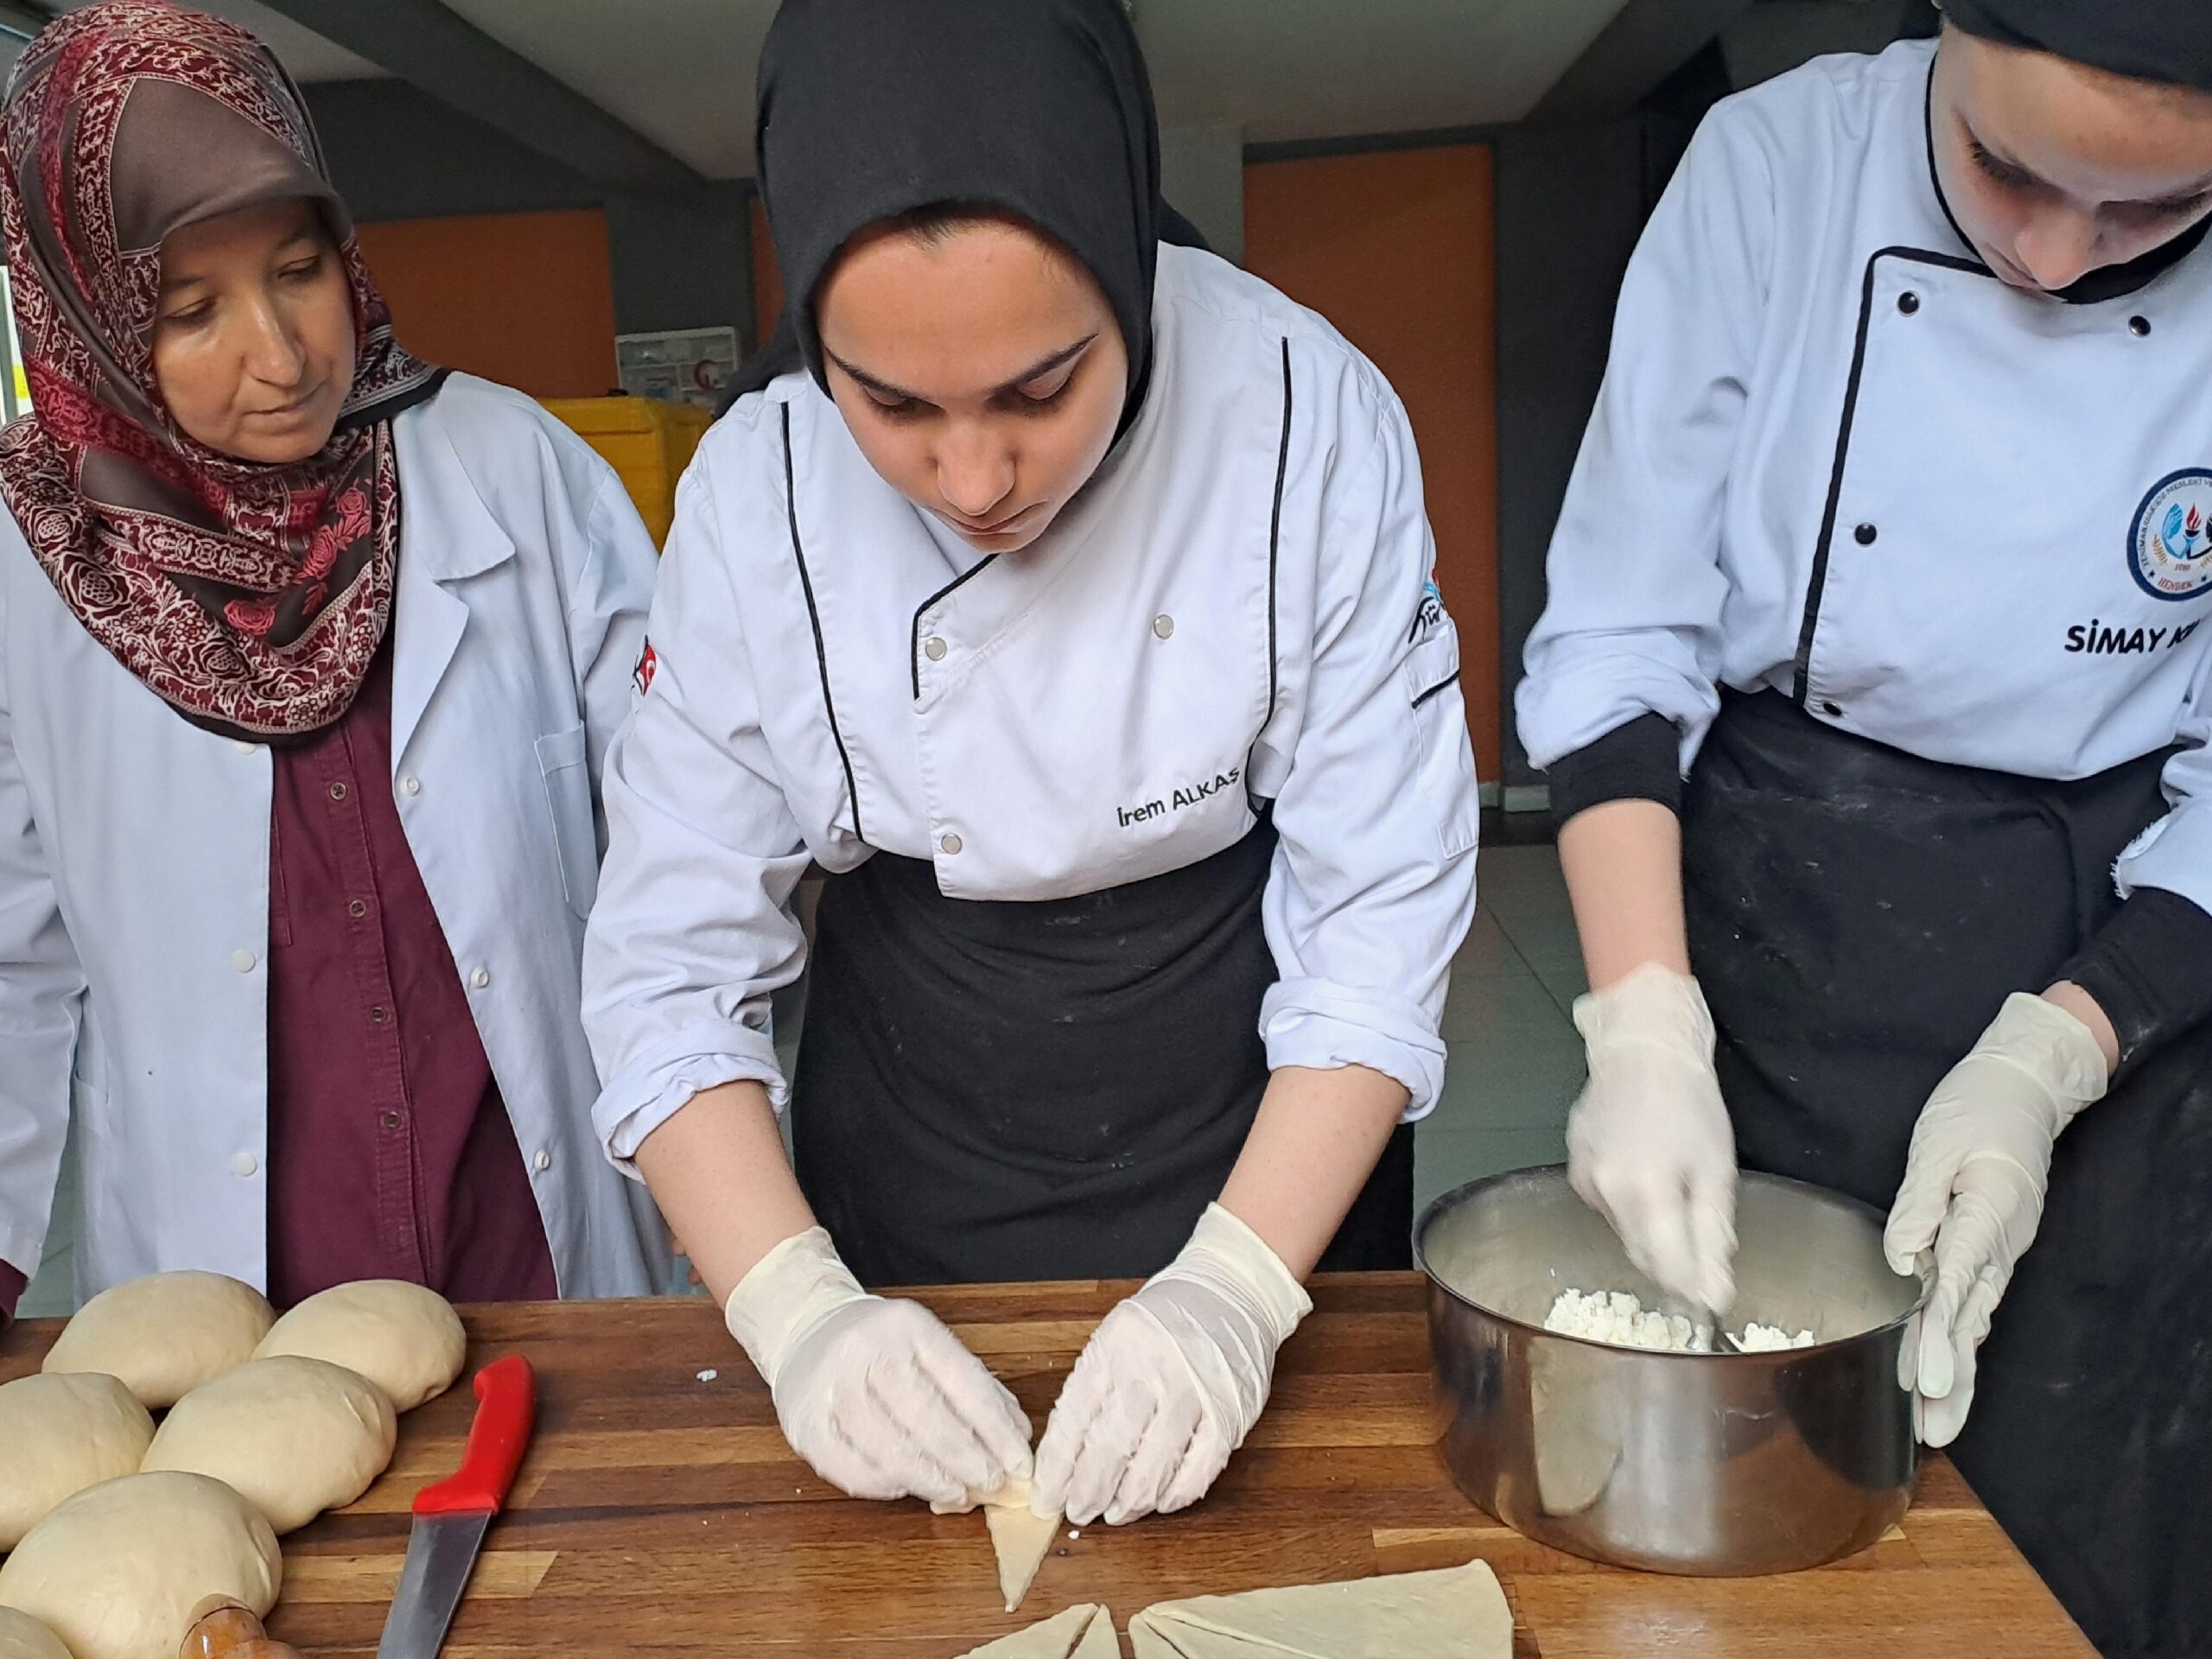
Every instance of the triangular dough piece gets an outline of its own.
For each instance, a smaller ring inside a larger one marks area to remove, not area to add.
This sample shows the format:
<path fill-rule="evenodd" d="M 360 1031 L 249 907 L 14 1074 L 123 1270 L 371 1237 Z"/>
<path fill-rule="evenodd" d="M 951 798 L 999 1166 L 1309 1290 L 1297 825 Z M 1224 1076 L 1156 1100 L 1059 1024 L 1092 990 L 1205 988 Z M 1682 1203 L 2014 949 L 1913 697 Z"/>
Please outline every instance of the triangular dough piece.
<path fill-rule="evenodd" d="M 1103 1606 L 1095 1609 L 1096 1615 L 1069 1659 L 1122 1659 L 1119 1643 L 1116 1640 L 1110 1611 Z"/>
<path fill-rule="evenodd" d="M 1147 1624 L 1165 1637 L 1182 1659 L 1399 1659 L 1412 1654 L 1428 1659 L 1512 1659 L 1513 1637 L 1510 1611 L 1491 1569 L 1479 1560 L 1457 1569 L 1376 1577 L 1349 1582 L 1294 1586 L 1162 1603 L 1144 1611 L 1132 1625 Z"/>
<path fill-rule="evenodd" d="M 992 1641 L 962 1656 L 960 1659 L 1094 1659 L 1102 1655 L 1116 1659 L 1110 1615 L 1098 1605 L 1080 1605 L 1010 1636 Z M 1105 1648 L 1096 1648 L 1093 1639 L 1100 1630 L 1105 1633 Z"/>
<path fill-rule="evenodd" d="M 1146 1614 L 1141 1612 L 1128 1625 L 1128 1633 L 1135 1659 L 1188 1659 L 1183 1650 L 1175 1645 L 1170 1637 L 1151 1624 Z"/>
<path fill-rule="evenodd" d="M 981 1502 L 994 1548 L 1007 1612 L 1017 1611 L 1050 1548 L 1060 1525 L 1061 1516 L 1039 1517 L 1030 1512 L 1030 1482 L 1018 1478 Z M 936 1514 L 969 1513 L 980 1505 L 974 1502 L 958 1505 L 932 1502 L 931 1510 Z"/>
<path fill-rule="evenodd" d="M 1060 1516 L 1039 1517 L 1030 1511 L 1030 1490 L 1028 1482 L 1018 1479 L 985 1503 L 985 1515 L 996 1559 L 1007 1612 L 1016 1611 L 1051 1548 L 1060 1523 Z"/>

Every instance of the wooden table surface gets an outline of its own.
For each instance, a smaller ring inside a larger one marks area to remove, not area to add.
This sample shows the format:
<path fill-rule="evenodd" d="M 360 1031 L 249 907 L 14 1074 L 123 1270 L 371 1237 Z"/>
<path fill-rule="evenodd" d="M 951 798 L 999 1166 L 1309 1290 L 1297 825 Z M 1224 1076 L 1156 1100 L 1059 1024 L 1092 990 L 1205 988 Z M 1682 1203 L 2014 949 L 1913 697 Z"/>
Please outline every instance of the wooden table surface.
<path fill-rule="evenodd" d="M 539 1427 L 508 1513 L 495 1523 L 444 1652 L 453 1659 L 522 1659 L 522 1656 L 824 1656 L 826 1659 L 944 1659 L 1080 1600 L 1107 1603 L 1118 1625 L 1158 1599 L 1490 1561 L 1503 1584 L 1516 1619 L 1516 1659 L 1666 1655 L 1802 1659 L 2090 1656 L 2092 1650 L 1948 1464 L 1931 1458 L 1904 1525 L 1861 1556 L 1817 1572 L 1750 1581 L 1667 1578 L 1602 1568 L 1529 1542 L 1495 1522 L 1456 1491 L 1437 1453 L 1421 1279 L 1379 1274 L 1318 1281 L 1315 1312 L 1282 1355 L 1269 1411 L 1205 1503 L 1180 1514 L 1061 1538 L 1018 1617 L 1003 1614 L 981 1516 L 932 1516 L 923 1505 L 845 1500 L 792 1456 L 778 1431 L 766 1389 L 703 1300 L 467 1308 L 473 1369 L 512 1351 L 527 1354 L 539 1376 Z M 465 1383 L 404 1419 L 394 1464 L 361 1502 L 284 1540 L 285 1581 L 273 1631 L 313 1654 L 372 1654 L 404 1551 L 412 1493 L 455 1467 L 474 1404 Z M 1089 1330 L 1128 1287 L 1063 1284 L 965 1287 L 921 1294 L 1017 1393 L 1039 1427 Z M 59 1326 L 29 1321 L 0 1341 L 0 1381 L 33 1369 Z"/>

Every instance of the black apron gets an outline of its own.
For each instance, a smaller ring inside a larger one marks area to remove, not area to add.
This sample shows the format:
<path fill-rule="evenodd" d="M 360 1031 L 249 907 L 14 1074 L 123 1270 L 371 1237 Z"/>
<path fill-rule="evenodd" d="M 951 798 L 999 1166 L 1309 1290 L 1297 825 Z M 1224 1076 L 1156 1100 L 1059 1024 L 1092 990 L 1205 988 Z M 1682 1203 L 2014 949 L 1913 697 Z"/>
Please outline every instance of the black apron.
<path fill-rule="evenodd" d="M 818 912 L 791 1116 L 795 1169 L 806 1196 L 857 1276 L 874 1285 L 1147 1276 L 1169 1262 L 1224 1183 L 1254 1120 L 1269 1075 L 1257 1027 L 1261 1001 L 1277 976 L 1259 913 L 1276 838 L 1266 820 L 1231 848 L 1185 868 L 1079 897 L 1045 901 L 975 901 L 943 897 L 930 863 L 880 853 L 826 883 Z M 1410 1266 L 1412 1130 L 1402 1125 L 1320 1265 L 1324 1270 Z"/>
<path fill-rule="evenodd" d="M 1903 1176 L 1914 1120 L 1937 1082 L 1970 1049 L 2011 991 L 2040 992 L 2117 907 L 2110 869 L 2128 840 L 2168 809 L 2159 788 L 2163 752 L 2075 783 L 2053 783 L 1932 763 L 1820 724 L 1781 695 L 1730 695 L 1691 774 L 1685 806 L 1685 880 L 1691 956 L 1719 1030 L 1718 1067 L 1745 1166 L 1819 1182 L 1886 1210 Z M 2123 1074 L 2059 1141 L 2045 1214 L 1983 1347 L 1973 1414 L 1952 1454 L 1979 1494 L 2105 1656 L 2139 1659 L 2212 1656 L 2212 1023 Z"/>

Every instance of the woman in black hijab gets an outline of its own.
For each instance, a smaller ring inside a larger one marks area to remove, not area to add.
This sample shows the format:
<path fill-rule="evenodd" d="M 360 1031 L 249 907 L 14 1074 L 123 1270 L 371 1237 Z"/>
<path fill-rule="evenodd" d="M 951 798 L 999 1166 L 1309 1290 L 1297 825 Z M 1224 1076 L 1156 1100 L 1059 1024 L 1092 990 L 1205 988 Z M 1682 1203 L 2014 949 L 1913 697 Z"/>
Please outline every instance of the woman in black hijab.
<path fill-rule="evenodd" d="M 766 1379 L 791 1444 L 848 1491 L 969 1503 L 1033 1472 L 1038 1510 L 1117 1522 L 1199 1498 L 1265 1406 L 1275 1351 L 1309 1307 L 1300 1281 L 1317 1267 L 1406 1266 L 1411 1217 L 1410 1128 L 1441 1086 L 1443 988 L 1472 910 L 1476 800 L 1451 621 L 1440 603 L 1409 427 L 1382 378 L 1319 318 L 1163 230 L 1156 124 L 1137 43 L 1115 0 L 790 0 L 763 58 L 759 157 L 799 366 L 740 397 L 704 443 L 684 485 L 652 622 L 657 675 L 611 766 L 611 846 L 588 949 L 601 1129 L 615 1158 L 636 1160 Z M 863 1295 L 870 1283 L 1153 1275 L 1091 1338 L 1036 1453 L 1014 1399 L 918 1305 Z M 769 992 L 797 976 L 807 949 L 787 902 L 810 862 L 830 873 L 817 918 L 787 1168 L 772 1114 L 787 1092 L 766 1030 Z"/>

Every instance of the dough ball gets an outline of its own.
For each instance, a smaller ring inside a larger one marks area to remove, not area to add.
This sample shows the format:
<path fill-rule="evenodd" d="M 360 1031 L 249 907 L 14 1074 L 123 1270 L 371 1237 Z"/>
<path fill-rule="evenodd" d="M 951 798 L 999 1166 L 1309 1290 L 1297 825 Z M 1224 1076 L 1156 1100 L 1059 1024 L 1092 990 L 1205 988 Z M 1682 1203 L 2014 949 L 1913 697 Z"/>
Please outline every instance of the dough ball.
<path fill-rule="evenodd" d="M 72 1659 L 67 1649 L 46 1625 L 27 1615 L 0 1606 L 0 1659 Z"/>
<path fill-rule="evenodd" d="M 350 1370 L 317 1359 L 288 1356 L 256 1360 L 222 1375 L 186 1396 L 169 1412 L 144 1458 L 144 1471 L 182 1471 L 220 1479 L 249 1501 L 280 1536 L 303 1525 L 326 1510 L 353 1503 L 382 1473 L 391 1460 L 396 1439 L 396 1413 L 382 1389 Z"/>
<path fill-rule="evenodd" d="M 111 1376 L 88 1373 L 28 1376 L 0 1387 L 0 1554 L 11 1549 L 53 1507 L 86 1487 L 137 1471 L 155 1431 L 148 1410 L 119 1380 Z"/>
<path fill-rule="evenodd" d="M 130 1475 L 83 1491 L 49 1513 L 0 1566 L 0 1602 L 48 1624 L 76 1659 L 175 1659 L 195 1607 L 212 1596 L 226 1596 L 264 1615 L 276 1600 L 283 1571 L 277 1543 L 266 1521 L 223 1482 L 197 1474 L 159 1472 Z"/>
<path fill-rule="evenodd" d="M 149 1408 L 163 1408 L 215 1376 L 246 1361 L 270 1327 L 275 1315 L 266 1299 L 248 1285 L 220 1274 L 199 1270 L 154 1274 L 114 1287 L 93 1298 L 71 1319 L 42 1363 L 47 1373 L 97 1372 L 117 1376 Z"/>
<path fill-rule="evenodd" d="M 322 1359 L 357 1372 L 381 1388 L 398 1411 L 409 1411 L 446 1389 L 460 1374 L 466 1357 L 467 1337 L 458 1316 L 445 1299 L 427 1288 L 401 1281 L 363 1281 L 336 1287 L 306 1300 L 283 1316 L 261 1340 L 254 1357 L 294 1355 Z"/>

